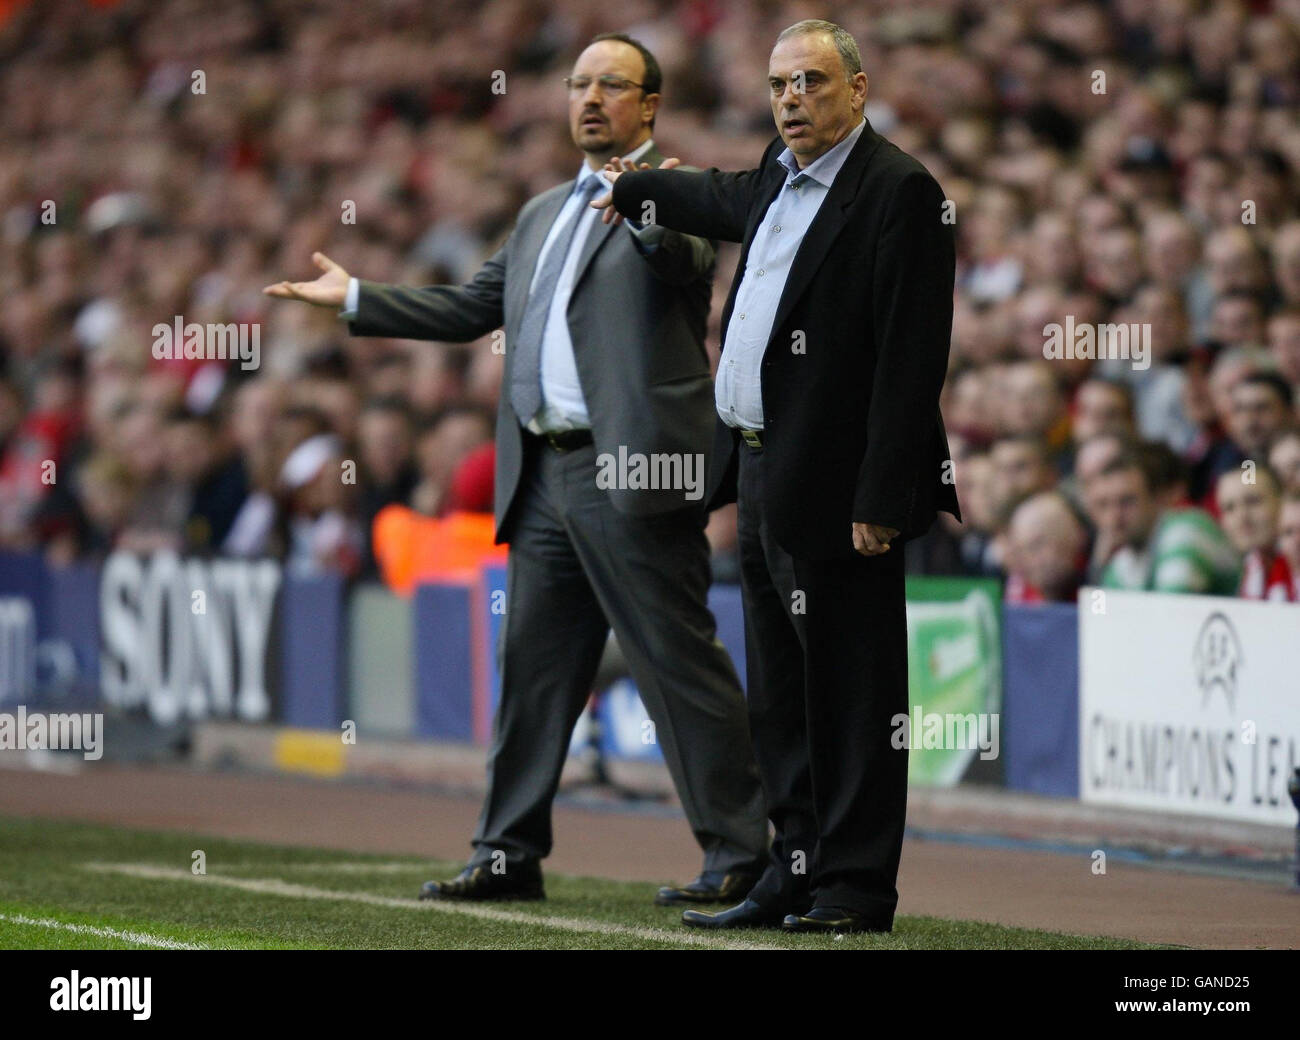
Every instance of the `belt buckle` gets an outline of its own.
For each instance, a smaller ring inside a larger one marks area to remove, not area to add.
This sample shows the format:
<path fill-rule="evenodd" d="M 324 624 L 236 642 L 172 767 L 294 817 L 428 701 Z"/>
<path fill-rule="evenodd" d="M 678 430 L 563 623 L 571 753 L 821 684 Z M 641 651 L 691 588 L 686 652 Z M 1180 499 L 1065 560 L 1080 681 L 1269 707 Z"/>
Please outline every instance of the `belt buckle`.
<path fill-rule="evenodd" d="M 545 431 L 543 435 L 551 447 L 555 451 L 563 453 L 567 450 L 560 442 L 554 431 Z"/>
<path fill-rule="evenodd" d="M 747 429 L 741 429 L 741 435 L 747 445 L 753 448 L 762 448 L 762 441 L 758 431 Z"/>

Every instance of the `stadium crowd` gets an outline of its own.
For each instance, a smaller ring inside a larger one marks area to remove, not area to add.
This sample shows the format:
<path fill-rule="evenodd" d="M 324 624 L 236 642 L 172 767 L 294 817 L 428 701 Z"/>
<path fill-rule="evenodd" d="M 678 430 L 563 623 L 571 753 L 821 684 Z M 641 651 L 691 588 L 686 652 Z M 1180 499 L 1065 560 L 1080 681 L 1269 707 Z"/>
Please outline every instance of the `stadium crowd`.
<path fill-rule="evenodd" d="M 566 130 L 563 78 L 580 46 L 596 32 L 625 29 L 655 52 L 666 78 L 656 137 L 662 151 L 698 166 L 752 167 L 773 135 L 765 81 L 767 51 L 779 30 L 805 16 L 833 18 L 856 35 L 871 86 L 867 114 L 874 128 L 923 160 L 951 200 L 960 251 L 951 362 L 943 403 L 964 523 L 946 516 L 906 550 L 912 572 L 1003 576 L 1012 601 L 1072 600 L 1080 584 L 1297 600 L 1300 589 L 1300 0 L 1066 0 L 796 3 L 713 0 L 619 0 L 617 24 L 596 0 L 264 0 L 98 0 L 0 4 L 0 548 L 41 550 L 58 563 L 98 557 L 114 548 L 280 556 L 294 566 L 371 574 L 370 522 L 391 502 L 430 516 L 491 509 L 491 438 L 503 359 L 490 338 L 468 345 L 350 338 L 338 318 L 313 308 L 277 306 L 259 291 L 278 279 L 309 277 L 315 249 L 368 279 L 420 284 L 467 280 L 502 239 L 526 198 L 575 174 L 579 159 Z M 258 324 L 259 364 L 155 357 L 155 325 L 183 322 Z M 1048 325 L 1067 323 L 1145 330 L 1145 358 L 1054 356 L 1046 348 Z M 710 524 L 718 578 L 734 575 L 734 519 L 720 511 Z M 719 314 L 739 249 L 721 249 L 708 348 L 716 364 Z"/>

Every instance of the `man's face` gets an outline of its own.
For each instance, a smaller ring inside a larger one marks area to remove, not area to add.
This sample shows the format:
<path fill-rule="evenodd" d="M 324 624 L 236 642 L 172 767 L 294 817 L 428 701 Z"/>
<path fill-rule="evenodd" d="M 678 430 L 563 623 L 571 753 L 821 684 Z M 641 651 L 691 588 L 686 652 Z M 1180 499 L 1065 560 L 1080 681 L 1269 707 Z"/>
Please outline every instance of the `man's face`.
<path fill-rule="evenodd" d="M 1280 502 L 1277 492 L 1267 478 L 1255 483 L 1245 483 L 1240 472 L 1230 471 L 1218 481 L 1217 496 L 1222 528 L 1235 549 L 1242 554 L 1270 547 L 1274 542 Z"/>
<path fill-rule="evenodd" d="M 1116 545 L 1127 545 L 1140 548 L 1146 542 L 1156 517 L 1156 505 L 1140 471 L 1134 467 L 1096 477 L 1086 504 L 1091 512 L 1091 518 L 1099 533 Z"/>
<path fill-rule="evenodd" d="M 576 145 L 590 157 L 602 162 L 609 157 L 632 151 L 650 136 L 650 125 L 659 101 L 659 94 L 648 95 L 638 86 L 628 85 L 617 92 L 602 84 L 602 77 L 610 77 L 629 83 L 644 83 L 645 68 L 640 53 L 633 47 L 619 41 L 607 40 L 593 44 L 585 49 L 576 61 L 570 76 L 574 80 L 586 83 L 585 89 L 569 89 L 569 116 L 571 135 Z"/>
<path fill-rule="evenodd" d="M 1286 296 L 1293 302 L 1300 296 L 1300 232 L 1288 231 L 1281 234 L 1275 243 L 1273 253 L 1274 261 L 1273 268 L 1275 277 Z"/>
<path fill-rule="evenodd" d="M 267 443 L 273 435 L 276 421 L 281 405 L 280 397 L 274 385 L 265 379 L 246 383 L 236 394 L 232 426 L 235 440 L 241 450 L 248 451 L 259 445 Z"/>
<path fill-rule="evenodd" d="M 1020 362 L 1007 368 L 1004 384 L 1004 422 L 1009 433 L 1045 434 L 1059 419 L 1063 404 L 1056 382 L 1045 362 Z"/>
<path fill-rule="evenodd" d="M 1232 345 L 1256 345 L 1264 339 L 1264 329 L 1259 306 L 1249 299 L 1229 297 L 1221 300 L 1214 306 L 1211 317 L 1211 336 L 1220 342 Z"/>
<path fill-rule="evenodd" d="M 1014 560 L 1025 580 L 1053 599 L 1068 591 L 1085 538 L 1084 533 L 1077 522 L 1061 507 L 1046 496 L 1026 501 L 1015 511 L 1010 526 L 1010 541 Z"/>
<path fill-rule="evenodd" d="M 375 409 L 364 413 L 360 421 L 358 439 L 363 464 L 379 482 L 388 483 L 397 477 L 410 456 L 411 448 L 410 428 L 401 414 L 391 411 Z"/>
<path fill-rule="evenodd" d="M 167 467 L 169 474 L 176 480 L 187 483 L 197 482 L 211 467 L 215 460 L 216 446 L 211 432 L 202 424 L 196 421 L 183 421 L 170 424 L 164 431 L 166 443 Z"/>
<path fill-rule="evenodd" d="M 977 454 L 964 459 L 954 467 L 960 507 L 965 521 L 973 530 L 991 532 L 996 526 L 996 511 L 993 490 L 993 466 L 987 454 Z"/>
<path fill-rule="evenodd" d="M 1005 441 L 994 444 L 991 453 L 996 479 L 1008 498 L 1018 498 L 1051 486 L 1053 482 L 1051 469 L 1032 445 L 1019 441 Z"/>
<path fill-rule="evenodd" d="M 1273 357 L 1284 376 L 1291 381 L 1300 380 L 1300 317 L 1288 314 L 1276 317 L 1270 322 L 1268 330 L 1269 344 Z"/>
<path fill-rule="evenodd" d="M 809 33 L 788 38 L 778 43 L 770 55 L 768 76 L 772 111 L 778 132 L 802 169 L 848 135 L 858 123 L 867 92 L 867 78 L 861 71 L 850 80 L 846 79 L 842 61 L 830 35 L 823 33 Z"/>
<path fill-rule="evenodd" d="M 1291 490 L 1300 490 L 1300 436 L 1292 435 L 1280 438 L 1273 444 L 1269 454 L 1269 465 L 1277 473 L 1286 489 Z"/>
<path fill-rule="evenodd" d="M 420 468 L 424 476 L 439 481 L 449 481 L 457 467 L 471 451 L 487 441 L 491 435 L 491 429 L 482 417 L 469 414 L 458 414 L 445 417 L 438 425 L 424 434 L 418 446 Z"/>
<path fill-rule="evenodd" d="M 1081 487 L 1085 489 L 1095 478 L 1122 450 L 1121 442 L 1115 437 L 1101 437 L 1092 439 L 1080 445 L 1075 460 L 1075 475 Z"/>
<path fill-rule="evenodd" d="M 1093 381 L 1084 384 L 1079 391 L 1073 432 L 1076 444 L 1101 433 L 1128 433 L 1131 426 L 1126 399 L 1120 390 L 1104 383 Z"/>
<path fill-rule="evenodd" d="M 1300 502 L 1288 501 L 1281 506 L 1278 525 L 1277 551 L 1287 559 L 1293 573 L 1300 572 Z"/>
<path fill-rule="evenodd" d="M 1258 384 L 1240 383 L 1233 389 L 1231 398 L 1230 431 L 1233 440 L 1238 447 L 1248 454 L 1263 453 L 1268 442 L 1287 422 L 1287 410 L 1270 387 Z"/>

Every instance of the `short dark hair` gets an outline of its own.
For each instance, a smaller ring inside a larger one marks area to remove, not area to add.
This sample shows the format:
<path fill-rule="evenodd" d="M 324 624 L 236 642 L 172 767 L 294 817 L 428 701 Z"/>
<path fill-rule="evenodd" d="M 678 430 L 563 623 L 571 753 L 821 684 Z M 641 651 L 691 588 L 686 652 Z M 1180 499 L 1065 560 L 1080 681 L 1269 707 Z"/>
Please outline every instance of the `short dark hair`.
<path fill-rule="evenodd" d="M 620 42 L 635 48 L 643 59 L 644 69 L 641 88 L 645 94 L 660 94 L 662 86 L 662 73 L 656 58 L 641 42 L 622 32 L 609 32 L 596 35 L 588 42 L 588 46 L 607 41 Z M 651 117 L 650 128 L 654 128 L 654 116 Z"/>
<path fill-rule="evenodd" d="M 1134 450 L 1141 463 L 1151 489 L 1158 492 L 1164 492 L 1189 483 L 1191 474 L 1189 466 L 1167 442 L 1159 440 L 1137 442 Z"/>
<path fill-rule="evenodd" d="M 1109 476 L 1134 470 L 1139 474 L 1148 493 L 1155 493 L 1156 485 L 1149 459 L 1144 457 L 1138 445 L 1128 445 L 1099 471 L 1098 476 Z"/>
<path fill-rule="evenodd" d="M 1294 406 L 1294 392 L 1290 384 L 1280 373 L 1271 370 L 1254 372 L 1244 377 L 1236 385 L 1243 386 L 1249 385 L 1266 387 L 1275 393 L 1284 407 L 1289 409 Z"/>
<path fill-rule="evenodd" d="M 1134 418 L 1136 412 L 1134 391 L 1130 385 L 1117 379 L 1100 376 L 1090 376 L 1083 381 L 1080 387 L 1090 384 L 1098 385 L 1118 394 L 1123 400 L 1126 413 L 1130 419 Z"/>
<path fill-rule="evenodd" d="M 1099 471 L 1099 476 L 1108 476 L 1133 470 L 1139 473 L 1148 492 L 1152 494 L 1166 492 L 1186 484 L 1190 477 L 1190 468 L 1167 443 L 1160 441 L 1127 441 L 1119 453 Z"/>
<path fill-rule="evenodd" d="M 622 32 L 608 32 L 596 35 L 589 41 L 588 46 L 605 41 L 614 41 L 624 43 L 636 49 L 643 59 L 644 69 L 642 88 L 648 95 L 660 93 L 662 85 L 662 73 L 659 65 L 653 54 L 639 41 Z"/>

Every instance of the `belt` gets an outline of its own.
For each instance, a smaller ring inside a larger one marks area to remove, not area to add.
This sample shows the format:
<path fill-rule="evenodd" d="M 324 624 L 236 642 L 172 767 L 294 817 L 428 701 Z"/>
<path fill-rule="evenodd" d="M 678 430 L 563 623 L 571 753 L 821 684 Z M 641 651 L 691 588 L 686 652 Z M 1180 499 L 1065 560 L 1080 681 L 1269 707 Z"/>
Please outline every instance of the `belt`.
<path fill-rule="evenodd" d="M 554 432 L 548 431 L 537 434 L 525 428 L 524 433 L 547 444 L 554 450 L 562 453 L 571 451 L 593 443 L 594 438 L 591 429 L 576 429 Z"/>
<path fill-rule="evenodd" d="M 743 440 L 750 448 L 757 449 L 762 449 L 763 445 L 762 431 L 758 431 L 744 428 L 737 428 L 737 431 Z"/>

